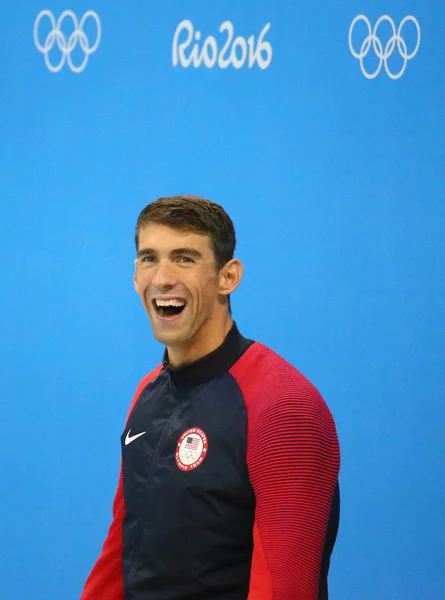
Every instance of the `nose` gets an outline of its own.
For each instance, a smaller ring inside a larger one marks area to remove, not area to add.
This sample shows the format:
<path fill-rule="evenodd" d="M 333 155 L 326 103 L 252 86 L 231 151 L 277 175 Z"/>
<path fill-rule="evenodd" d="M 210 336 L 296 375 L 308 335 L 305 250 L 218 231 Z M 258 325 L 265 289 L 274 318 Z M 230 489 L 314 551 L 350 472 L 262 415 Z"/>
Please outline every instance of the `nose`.
<path fill-rule="evenodd" d="M 174 266 L 172 265 L 170 261 L 160 261 L 156 267 L 154 275 L 152 281 L 152 285 L 160 290 L 164 290 L 173 288 L 177 283 Z"/>

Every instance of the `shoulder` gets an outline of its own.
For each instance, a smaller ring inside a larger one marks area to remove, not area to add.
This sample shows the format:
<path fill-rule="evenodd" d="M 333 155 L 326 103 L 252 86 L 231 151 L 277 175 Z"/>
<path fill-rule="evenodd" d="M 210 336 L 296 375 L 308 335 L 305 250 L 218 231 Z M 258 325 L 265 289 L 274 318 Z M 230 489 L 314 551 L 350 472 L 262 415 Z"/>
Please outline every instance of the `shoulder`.
<path fill-rule="evenodd" d="M 275 352 L 262 344 L 255 342 L 248 349 L 230 371 L 240 387 L 249 413 L 249 420 L 259 424 L 269 421 L 280 422 L 285 419 L 291 422 L 299 421 L 316 422 L 324 421 L 333 424 L 332 416 L 323 398 L 318 390 L 305 376 L 286 360 Z"/>
<path fill-rule="evenodd" d="M 142 378 L 136 390 L 135 396 L 139 396 L 140 394 L 148 384 L 154 381 L 157 377 L 162 369 L 162 365 L 158 365 L 158 366 Z"/>
<path fill-rule="evenodd" d="M 323 472 L 331 471 L 337 475 L 340 463 L 340 448 L 335 422 L 327 405 L 316 387 L 299 371 L 275 352 L 263 345 L 254 343 L 234 366 L 231 372 L 240 387 L 246 405 L 248 426 L 247 433 L 248 463 L 251 475 L 258 484 L 258 476 L 263 482 L 269 477 L 264 469 L 265 463 L 275 486 L 274 464 L 284 473 L 290 470 L 290 477 L 294 477 L 296 473 L 307 472 L 314 467 L 319 469 L 319 465 L 323 464 Z"/>
<path fill-rule="evenodd" d="M 314 385 L 299 371 L 281 356 L 269 348 L 255 341 L 233 366 L 230 371 L 242 389 L 247 401 L 251 398 L 260 396 L 266 400 L 270 398 L 276 401 L 286 398 L 300 398 L 309 397 L 314 399 L 321 398 L 320 394 Z"/>
<path fill-rule="evenodd" d="M 149 373 L 143 377 L 136 389 L 131 403 L 128 412 L 127 416 L 127 420 L 133 408 L 144 389 L 152 382 L 156 379 L 162 369 L 162 365 L 159 365 Z"/>

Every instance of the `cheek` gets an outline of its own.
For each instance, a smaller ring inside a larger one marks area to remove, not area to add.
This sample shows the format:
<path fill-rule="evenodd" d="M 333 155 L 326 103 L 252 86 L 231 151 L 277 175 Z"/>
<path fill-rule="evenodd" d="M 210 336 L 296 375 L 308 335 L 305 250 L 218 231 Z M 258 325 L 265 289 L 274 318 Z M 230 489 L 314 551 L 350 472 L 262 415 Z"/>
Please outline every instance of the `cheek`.
<path fill-rule="evenodd" d="M 214 273 L 208 274 L 209 273 L 204 274 L 201 272 L 189 277 L 184 276 L 181 280 L 182 285 L 184 286 L 197 306 L 207 306 L 212 304 L 217 297 L 218 289 L 218 279 Z"/>
<path fill-rule="evenodd" d="M 217 297 L 218 293 L 218 283 L 214 276 L 208 277 L 206 281 L 202 284 L 200 289 L 201 303 L 208 305 L 213 304 Z"/>
<path fill-rule="evenodd" d="M 149 278 L 145 277 L 136 276 L 134 279 L 134 286 L 136 291 L 141 297 L 141 298 L 145 297 L 146 294 L 150 284 Z"/>

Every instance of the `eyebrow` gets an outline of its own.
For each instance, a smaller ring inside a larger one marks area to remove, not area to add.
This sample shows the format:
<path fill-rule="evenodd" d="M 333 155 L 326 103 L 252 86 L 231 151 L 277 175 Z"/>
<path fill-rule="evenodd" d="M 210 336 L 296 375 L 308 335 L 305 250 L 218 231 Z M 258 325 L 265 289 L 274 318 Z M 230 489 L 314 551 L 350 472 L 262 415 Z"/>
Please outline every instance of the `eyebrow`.
<path fill-rule="evenodd" d="M 202 253 L 199 251 L 195 249 L 191 248 L 177 248 L 170 253 L 174 256 L 185 254 L 190 256 L 194 256 L 196 258 L 202 258 Z"/>
<path fill-rule="evenodd" d="M 185 254 L 197 258 L 202 258 L 202 253 L 195 249 L 191 248 L 187 248 L 177 248 L 171 251 L 170 254 L 172 256 L 176 256 Z M 157 256 L 158 252 L 152 248 L 144 248 L 139 250 L 138 251 L 137 256 L 140 257 L 149 255 L 153 255 Z"/>
<path fill-rule="evenodd" d="M 137 256 L 140 257 L 144 256 L 149 255 L 157 254 L 155 250 L 151 248 L 142 248 L 144 249 L 139 249 L 137 253 Z"/>

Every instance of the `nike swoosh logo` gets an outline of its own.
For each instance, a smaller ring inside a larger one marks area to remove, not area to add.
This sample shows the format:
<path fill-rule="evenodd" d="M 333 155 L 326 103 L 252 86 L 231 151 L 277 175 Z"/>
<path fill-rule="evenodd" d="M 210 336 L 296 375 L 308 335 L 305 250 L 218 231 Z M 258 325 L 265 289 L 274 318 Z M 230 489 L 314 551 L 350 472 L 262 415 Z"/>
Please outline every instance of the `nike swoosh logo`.
<path fill-rule="evenodd" d="M 128 445 L 136 439 L 140 437 L 146 433 L 145 431 L 132 436 L 130 436 L 131 428 L 127 433 L 125 440 L 125 445 Z"/>

